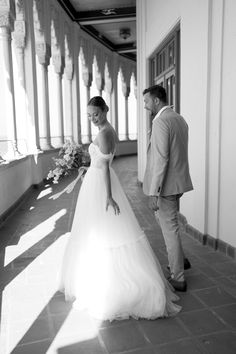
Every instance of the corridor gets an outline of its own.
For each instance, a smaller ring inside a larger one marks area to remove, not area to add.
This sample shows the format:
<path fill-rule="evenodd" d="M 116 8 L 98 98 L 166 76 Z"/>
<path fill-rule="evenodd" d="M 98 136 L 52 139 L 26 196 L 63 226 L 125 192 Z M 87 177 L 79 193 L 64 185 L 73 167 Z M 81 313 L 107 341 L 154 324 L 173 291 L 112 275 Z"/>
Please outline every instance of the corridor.
<path fill-rule="evenodd" d="M 236 349 L 236 264 L 231 259 L 220 253 L 200 244 L 183 233 L 182 239 L 186 254 L 192 264 L 192 268 L 186 272 L 188 287 L 187 293 L 180 293 L 180 303 L 183 307 L 179 315 L 174 318 L 151 321 L 143 320 L 127 320 L 101 323 L 90 318 L 86 314 L 72 309 L 70 304 L 65 302 L 62 294 L 56 291 L 56 275 L 60 258 L 71 226 L 79 183 L 71 194 L 60 193 L 73 177 L 68 177 L 57 185 L 44 184 L 30 193 L 21 204 L 17 210 L 7 221 L 0 230 L 1 256 L 0 284 L 1 290 L 1 324 L 0 353 L 5 354 L 73 353 L 80 354 L 131 353 L 136 354 L 194 354 L 198 353 L 225 354 L 234 354 Z M 113 164 L 141 226 L 144 230 L 166 274 L 167 259 L 161 233 L 147 204 L 146 198 L 137 182 L 137 159 L 133 156 L 116 158 Z"/>

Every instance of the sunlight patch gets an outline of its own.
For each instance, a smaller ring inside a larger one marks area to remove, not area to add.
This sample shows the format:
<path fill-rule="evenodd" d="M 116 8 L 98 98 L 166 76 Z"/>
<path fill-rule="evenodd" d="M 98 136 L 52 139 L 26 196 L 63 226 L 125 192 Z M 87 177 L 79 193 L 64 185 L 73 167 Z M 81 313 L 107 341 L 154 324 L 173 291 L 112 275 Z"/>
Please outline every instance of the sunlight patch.
<path fill-rule="evenodd" d="M 42 222 L 38 225 L 25 233 L 21 236 L 19 241 L 18 244 L 9 246 L 6 247 L 5 252 L 4 266 L 6 266 L 10 263 L 15 259 L 32 247 L 37 243 L 48 235 L 54 230 L 56 221 L 66 214 L 66 209 L 62 209 L 56 213 L 46 220 Z"/>
<path fill-rule="evenodd" d="M 64 234 L 58 239 L 42 253 L 14 278 L 10 283 L 6 285 L 2 294 L 1 325 L 0 344 L 1 352 L 5 354 L 10 354 L 17 344 L 24 338 L 24 341 L 28 342 L 33 340 L 34 335 L 31 329 L 32 325 L 37 329 L 40 321 L 47 325 L 48 308 L 48 304 L 58 290 L 58 278 L 65 246 L 68 240 L 68 234 Z M 48 337 L 54 333 L 45 333 Z"/>
<path fill-rule="evenodd" d="M 52 190 L 51 186 L 50 188 L 48 188 L 44 190 L 41 191 L 37 198 L 37 200 L 38 200 L 49 194 L 51 194 Z"/>
<path fill-rule="evenodd" d="M 57 334 L 46 353 L 49 354 L 54 354 L 58 353 L 60 348 L 65 348 L 77 343 L 88 341 L 98 336 L 99 329 L 101 322 L 99 321 L 95 321 L 85 312 L 72 309 Z"/>

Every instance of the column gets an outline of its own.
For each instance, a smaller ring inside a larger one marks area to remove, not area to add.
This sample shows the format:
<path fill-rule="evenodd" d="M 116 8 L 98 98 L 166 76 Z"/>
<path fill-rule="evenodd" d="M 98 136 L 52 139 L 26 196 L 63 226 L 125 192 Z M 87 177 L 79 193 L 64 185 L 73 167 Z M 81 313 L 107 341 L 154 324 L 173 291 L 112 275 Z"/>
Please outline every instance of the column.
<path fill-rule="evenodd" d="M 65 76 L 65 86 L 66 84 L 65 97 L 65 140 L 68 140 L 73 141 L 73 112 L 72 91 L 72 87 L 73 69 L 73 65 L 72 58 L 67 58 L 65 64 L 65 72 L 64 70 Z"/>
<path fill-rule="evenodd" d="M 111 121 L 114 128 L 117 134 L 118 135 L 119 135 L 118 126 L 118 97 L 117 80 L 117 74 L 116 72 L 112 79 L 113 83 L 112 84 L 111 103 Z"/>
<path fill-rule="evenodd" d="M 13 32 L 14 43 L 17 53 L 18 58 L 19 70 L 19 78 L 23 88 L 25 89 L 25 65 L 24 58 L 25 40 L 26 32 L 25 25 L 25 21 L 23 20 L 16 20 L 14 24 L 14 34 Z"/>
<path fill-rule="evenodd" d="M 12 52 L 11 45 L 11 31 L 13 27 L 13 18 L 14 14 L 13 7 L 13 2 L 9 0 L 0 1 L 0 67 L 1 87 L 0 91 L 1 95 L 1 113 L 4 117 L 4 122 L 1 122 L 1 130 L 0 141 L 3 139 L 8 146 L 6 155 L 9 159 L 12 155 L 15 157 L 19 156 L 20 154 L 18 150 L 17 141 L 16 116 L 15 107 L 15 98 L 13 78 Z M 10 146 L 12 149 L 12 154 L 9 150 Z M 1 161 L 4 159 L 0 157 Z"/>
<path fill-rule="evenodd" d="M 25 22 L 27 25 L 27 39 L 26 44 L 24 50 L 24 69 L 25 77 L 24 75 L 25 85 L 26 111 L 26 116 L 28 137 L 27 146 L 28 152 L 33 154 L 41 152 L 40 146 L 39 135 L 39 124 L 38 101 L 38 88 L 36 84 L 37 83 L 36 66 L 34 25 L 33 6 L 32 2 L 26 1 L 22 4 L 24 4 L 24 10 Z"/>
<path fill-rule="evenodd" d="M 73 137 L 75 142 L 81 143 L 81 111 L 80 106 L 81 108 L 80 95 L 80 87 L 79 78 L 80 74 L 79 69 L 79 52 L 80 48 L 78 39 L 80 30 L 77 24 L 75 22 L 74 24 L 74 29 L 73 27 L 74 32 L 73 34 L 74 42 L 73 47 L 74 49 L 73 54 L 74 70 L 72 84 L 72 92 L 73 98 L 72 96 L 73 106 Z"/>
<path fill-rule="evenodd" d="M 50 122 L 49 105 L 49 101 L 48 78 L 48 67 L 50 59 L 50 48 L 48 44 L 44 42 L 38 43 L 36 45 L 36 51 L 41 68 L 42 82 L 42 102 L 39 102 L 39 104 L 42 104 L 42 110 L 43 114 L 41 118 L 41 122 L 40 137 L 40 146 L 42 150 L 47 150 L 52 149 L 50 135 Z"/>
<path fill-rule="evenodd" d="M 110 58 L 109 62 L 109 75 L 112 79 L 112 83 L 111 102 L 111 121 L 114 128 L 117 134 L 117 136 L 119 136 L 118 119 L 118 89 L 117 85 L 118 79 L 118 55 L 115 53 L 112 54 L 114 55 Z"/>
<path fill-rule="evenodd" d="M 112 110 L 111 112 L 112 104 L 112 81 L 110 77 L 108 76 L 106 76 L 105 85 L 105 89 L 104 87 L 106 94 L 107 92 L 106 98 L 106 102 L 109 108 L 108 115 L 108 119 L 111 124 L 112 124 Z"/>
<path fill-rule="evenodd" d="M 16 118 L 16 124 L 18 136 L 18 146 L 24 154 L 28 154 L 29 150 L 29 140 L 30 134 L 28 130 L 27 113 L 27 108 L 26 110 L 27 103 L 26 90 L 25 67 L 25 44 L 26 34 L 25 21 L 23 19 L 14 21 L 14 30 L 13 35 L 14 51 L 17 63 L 17 67 L 14 73 L 16 75 L 16 79 L 14 76 L 14 85 L 16 97 L 15 96 Z M 23 13 L 16 12 L 16 16 L 20 18 L 23 17 Z"/>
<path fill-rule="evenodd" d="M 62 79 L 63 69 L 62 62 L 62 58 L 60 54 L 56 54 L 58 55 L 53 55 L 52 59 L 53 59 L 54 68 L 56 75 L 57 79 L 57 83 L 56 94 L 57 95 L 58 115 L 57 120 L 58 118 L 58 139 L 59 137 L 58 146 L 55 147 L 60 147 L 63 145 L 64 141 L 64 129 L 63 110 L 63 104 L 62 85 Z"/>
<path fill-rule="evenodd" d="M 130 87 L 128 87 L 125 83 L 123 86 L 123 92 L 125 99 L 125 139 L 128 140 L 129 138 L 129 120 L 128 103 L 128 99 L 130 92 Z"/>
<path fill-rule="evenodd" d="M 92 73 L 90 73 L 88 69 L 84 64 L 83 67 L 83 72 L 82 74 L 84 83 L 86 87 L 87 93 L 87 103 L 89 102 L 90 98 L 90 89 L 92 81 Z M 91 126 L 91 122 L 88 118 L 87 121 L 87 126 L 88 138 L 88 142 L 91 142 L 92 140 Z"/>

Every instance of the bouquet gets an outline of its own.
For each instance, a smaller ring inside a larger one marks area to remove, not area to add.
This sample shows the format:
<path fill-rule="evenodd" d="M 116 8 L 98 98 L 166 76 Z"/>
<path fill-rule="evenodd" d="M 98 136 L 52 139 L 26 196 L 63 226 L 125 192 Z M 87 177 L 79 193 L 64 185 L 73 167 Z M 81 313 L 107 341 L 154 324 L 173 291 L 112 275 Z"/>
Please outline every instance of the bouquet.
<path fill-rule="evenodd" d="M 53 157 L 53 160 L 56 166 L 54 169 L 50 170 L 47 176 L 47 179 L 52 179 L 53 183 L 58 183 L 59 178 L 69 174 L 74 170 L 80 170 L 80 176 L 82 176 L 87 172 L 87 168 L 90 164 L 90 158 L 89 154 L 83 147 L 83 145 L 74 143 L 75 142 L 67 141 L 60 150 L 58 158 Z"/>

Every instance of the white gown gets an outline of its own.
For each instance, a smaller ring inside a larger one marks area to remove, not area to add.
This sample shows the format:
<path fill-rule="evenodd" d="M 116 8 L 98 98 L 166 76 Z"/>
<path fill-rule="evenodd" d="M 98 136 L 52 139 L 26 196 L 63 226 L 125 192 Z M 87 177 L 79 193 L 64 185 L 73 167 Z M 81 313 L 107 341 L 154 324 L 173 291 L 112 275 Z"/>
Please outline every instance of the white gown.
<path fill-rule="evenodd" d="M 126 319 L 130 317 L 152 319 L 173 315 L 179 312 L 181 307 L 173 303 L 179 298 L 172 292 L 168 283 L 144 233 L 140 227 L 117 177 L 111 166 L 113 154 L 103 154 L 97 145 L 90 143 L 89 150 L 91 158 L 91 164 L 82 183 L 78 198 L 70 237 L 65 251 L 60 278 L 60 288 L 65 294 L 66 300 L 74 300 L 73 307 L 83 310 L 87 310 L 91 316 L 103 320 Z M 112 191 L 112 195 L 120 208 L 120 214 L 116 215 L 110 206 L 106 212 L 106 192 L 104 180 L 104 168 L 106 160 L 109 160 Z"/>

